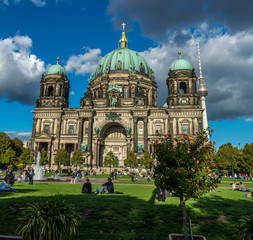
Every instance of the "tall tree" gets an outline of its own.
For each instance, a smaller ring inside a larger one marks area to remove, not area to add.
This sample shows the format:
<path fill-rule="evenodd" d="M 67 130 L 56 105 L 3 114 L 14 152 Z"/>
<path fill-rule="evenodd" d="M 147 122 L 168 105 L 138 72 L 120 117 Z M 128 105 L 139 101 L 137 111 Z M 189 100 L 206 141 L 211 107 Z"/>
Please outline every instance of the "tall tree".
<path fill-rule="evenodd" d="M 66 150 L 64 149 L 58 149 L 56 153 L 56 155 L 54 159 L 54 163 L 58 165 L 58 167 L 61 163 L 62 164 L 66 165 L 68 162 L 68 155 Z"/>
<path fill-rule="evenodd" d="M 240 171 L 243 172 L 247 172 L 253 174 L 253 143 L 249 144 L 245 144 L 244 148 L 242 150 L 242 154 L 240 160 Z"/>
<path fill-rule="evenodd" d="M 153 158 L 150 157 L 150 153 L 148 152 L 144 152 L 144 156 L 141 158 L 140 163 L 141 166 L 146 166 L 150 168 L 154 165 L 154 161 Z"/>
<path fill-rule="evenodd" d="M 216 165 L 221 169 L 225 169 L 231 171 L 233 176 L 234 173 L 234 170 L 238 170 L 238 161 L 240 157 L 240 152 L 237 147 L 233 147 L 231 143 L 229 143 L 221 145 L 217 153 L 216 152 L 215 161 Z"/>
<path fill-rule="evenodd" d="M 31 154 L 31 150 L 28 148 L 22 148 L 22 152 L 20 156 L 19 155 L 19 160 L 22 164 L 26 164 L 24 165 L 31 163 L 32 156 Z"/>
<path fill-rule="evenodd" d="M 22 151 L 23 143 L 20 139 L 16 138 L 15 138 L 11 140 L 12 149 L 16 152 L 16 156 L 19 157 L 21 155 Z"/>
<path fill-rule="evenodd" d="M 79 150 L 75 150 L 71 159 L 71 164 L 76 165 L 77 168 L 77 165 L 82 164 L 84 163 L 84 159 L 82 155 L 82 152 Z"/>
<path fill-rule="evenodd" d="M 8 165 L 11 165 L 9 164 L 13 165 L 15 160 L 16 160 L 16 154 L 14 150 L 10 148 L 6 150 L 1 156 L 1 163 Z"/>
<path fill-rule="evenodd" d="M 3 132 L 0 132 L 0 157 L 7 149 L 11 148 L 11 140 L 8 135 Z"/>
<path fill-rule="evenodd" d="M 134 152 L 133 151 L 129 151 L 131 152 L 128 152 L 127 157 L 128 158 L 124 160 L 124 164 L 130 166 L 130 171 L 132 167 L 133 165 L 133 167 L 138 165 L 138 161 L 136 156 Z"/>
<path fill-rule="evenodd" d="M 45 165 L 49 163 L 47 152 L 43 147 L 41 151 L 41 156 L 40 163 L 41 165 Z"/>
<path fill-rule="evenodd" d="M 116 166 L 117 164 L 117 159 L 116 161 L 115 156 L 113 152 L 111 151 L 109 151 L 106 155 L 104 163 L 104 166 L 110 166 L 110 174 L 111 172 L 111 168 L 112 166 Z"/>

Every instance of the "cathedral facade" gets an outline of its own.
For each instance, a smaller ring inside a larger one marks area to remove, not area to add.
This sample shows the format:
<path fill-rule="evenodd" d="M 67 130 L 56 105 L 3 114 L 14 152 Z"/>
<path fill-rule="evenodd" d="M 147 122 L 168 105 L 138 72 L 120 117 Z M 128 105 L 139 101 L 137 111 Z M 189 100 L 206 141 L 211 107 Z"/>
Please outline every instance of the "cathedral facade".
<path fill-rule="evenodd" d="M 168 78 L 166 79 L 168 88 L 168 98 L 163 107 L 157 107 L 157 85 L 154 77 L 154 73 L 145 60 L 140 54 L 128 48 L 128 42 L 123 28 L 122 37 L 119 42 L 119 47 L 102 58 L 98 64 L 95 71 L 92 75 L 86 92 L 80 101 L 80 108 L 69 108 L 69 93 L 70 83 L 64 68 L 57 63 L 48 68 L 46 74 L 42 76 L 40 84 L 40 95 L 36 103 L 36 107 L 34 111 L 33 128 L 31 141 L 34 157 L 43 148 L 47 151 L 50 165 L 53 166 L 55 153 L 59 149 L 65 149 L 70 159 L 74 151 L 78 149 L 82 151 L 85 160 L 84 165 L 91 168 L 102 166 L 106 155 L 109 151 L 113 152 L 118 161 L 118 166 L 123 167 L 128 151 L 134 151 L 138 158 L 142 158 L 144 152 L 149 151 L 152 155 L 154 151 L 151 141 L 165 135 L 169 132 L 175 136 L 179 136 L 186 133 L 194 136 L 197 132 L 202 130 L 202 114 L 203 110 L 200 105 L 201 92 L 197 89 L 197 78 L 194 70 L 190 63 L 179 54 L 179 58 L 174 61 L 168 69 Z"/>

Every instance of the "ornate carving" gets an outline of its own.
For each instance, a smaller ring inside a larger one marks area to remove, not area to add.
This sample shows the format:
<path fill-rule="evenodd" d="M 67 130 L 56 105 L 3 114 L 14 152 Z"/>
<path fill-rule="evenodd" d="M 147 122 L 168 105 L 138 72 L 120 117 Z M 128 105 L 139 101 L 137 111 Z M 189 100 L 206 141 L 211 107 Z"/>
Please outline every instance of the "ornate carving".
<path fill-rule="evenodd" d="M 143 144 L 138 144 L 137 147 L 138 151 L 137 149 L 138 153 L 143 153 L 144 151 L 144 149 Z"/>
<path fill-rule="evenodd" d="M 95 127 L 95 130 L 96 134 L 99 134 L 100 130 L 98 127 Z"/>
<path fill-rule="evenodd" d="M 82 144 L 81 142 L 81 152 L 83 153 L 87 151 L 87 143 L 83 142 Z"/>
<path fill-rule="evenodd" d="M 128 127 L 126 128 L 127 134 L 131 134 L 132 129 L 130 128 L 132 127 Z"/>
<path fill-rule="evenodd" d="M 108 114 L 106 114 L 106 120 L 110 120 L 114 121 L 117 120 L 121 120 L 120 116 L 122 115 L 120 114 L 115 113 L 117 112 L 112 112 Z"/>

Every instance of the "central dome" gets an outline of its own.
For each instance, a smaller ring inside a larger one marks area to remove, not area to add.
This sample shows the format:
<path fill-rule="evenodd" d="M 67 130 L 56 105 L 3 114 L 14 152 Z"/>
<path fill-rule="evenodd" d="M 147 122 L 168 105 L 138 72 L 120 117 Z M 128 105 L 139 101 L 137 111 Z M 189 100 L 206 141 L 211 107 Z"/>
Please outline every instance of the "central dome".
<path fill-rule="evenodd" d="M 127 48 L 119 48 L 109 53 L 101 59 L 96 68 L 93 79 L 95 79 L 104 73 L 106 74 L 113 73 L 135 73 L 143 75 L 148 76 L 151 78 L 153 77 L 153 71 L 148 65 L 145 59 L 138 53 L 134 51 Z"/>
<path fill-rule="evenodd" d="M 117 73 L 127 73 L 140 74 L 146 76 L 147 76 L 153 79 L 154 75 L 152 70 L 148 65 L 145 59 L 138 53 L 132 50 L 128 49 L 128 42 L 125 36 L 124 25 L 123 28 L 122 37 L 119 41 L 119 48 L 109 53 L 101 59 L 97 66 L 93 75 L 93 79 L 95 79 L 104 74 Z"/>

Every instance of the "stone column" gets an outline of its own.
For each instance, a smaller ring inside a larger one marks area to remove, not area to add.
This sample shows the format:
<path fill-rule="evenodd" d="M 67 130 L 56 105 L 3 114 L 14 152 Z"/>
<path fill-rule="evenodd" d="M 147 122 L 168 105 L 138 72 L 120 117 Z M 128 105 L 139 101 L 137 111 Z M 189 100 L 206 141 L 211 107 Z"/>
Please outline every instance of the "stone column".
<path fill-rule="evenodd" d="M 134 140 L 133 138 L 134 142 L 133 140 L 134 146 L 134 152 L 137 152 L 138 148 L 137 150 L 138 139 L 137 128 L 138 121 L 137 117 L 135 117 L 133 118 L 134 124 L 133 123 L 134 127 L 134 132 L 133 130 Z"/>
<path fill-rule="evenodd" d="M 36 127 L 38 118 L 37 120 L 37 118 L 33 118 L 33 127 L 32 134 L 32 138 L 35 137 L 36 133 Z"/>
<path fill-rule="evenodd" d="M 147 141 L 148 137 L 148 130 L 147 126 L 148 120 L 147 118 L 143 118 L 144 126 L 144 151 L 147 152 L 148 150 L 148 139 Z"/>
<path fill-rule="evenodd" d="M 38 131 L 39 129 L 38 133 L 41 134 L 42 131 L 43 133 L 43 129 L 41 132 L 42 119 L 38 119 L 39 121 L 39 127 Z"/>
<path fill-rule="evenodd" d="M 80 151 L 81 144 L 83 137 L 83 124 L 84 118 L 79 118 L 78 121 L 78 148 Z"/>
<path fill-rule="evenodd" d="M 50 166 L 51 164 L 51 159 L 52 161 L 51 157 L 52 153 L 51 155 L 52 142 L 49 142 L 48 145 L 47 154 Z"/>
<path fill-rule="evenodd" d="M 57 118 L 57 124 L 56 135 L 56 139 L 58 143 L 58 146 L 55 148 L 59 149 L 60 147 L 60 140 L 61 130 L 62 118 L 61 116 L 58 120 Z"/>
<path fill-rule="evenodd" d="M 88 119 L 89 123 L 88 132 L 88 142 L 87 151 L 90 152 L 90 167 L 92 170 L 93 165 L 92 167 L 93 160 L 92 151 L 92 147 L 93 131 L 93 121 L 92 117 L 89 117 Z"/>

